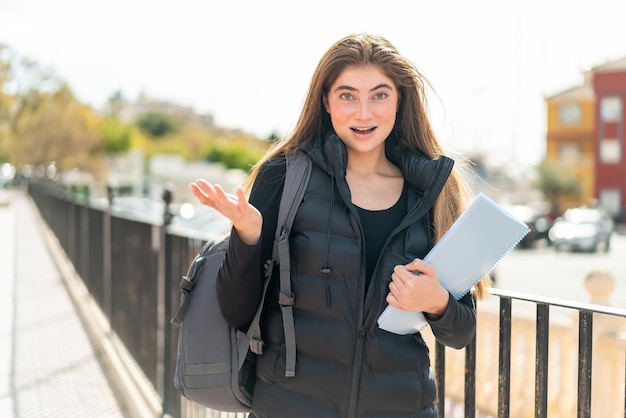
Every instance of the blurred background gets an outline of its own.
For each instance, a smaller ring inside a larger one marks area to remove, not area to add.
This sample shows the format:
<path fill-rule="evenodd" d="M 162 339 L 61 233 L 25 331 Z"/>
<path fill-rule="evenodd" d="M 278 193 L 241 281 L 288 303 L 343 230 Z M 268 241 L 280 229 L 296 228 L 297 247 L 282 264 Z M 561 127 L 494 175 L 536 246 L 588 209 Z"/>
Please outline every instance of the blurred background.
<path fill-rule="evenodd" d="M 230 188 L 240 183 L 248 169 L 274 140 L 287 134 L 295 123 L 314 68 L 322 54 L 334 42 L 349 33 L 363 30 L 384 35 L 417 65 L 432 84 L 429 104 L 434 126 L 450 154 L 471 160 L 477 188 L 532 222 L 539 217 L 541 233 L 570 206 L 601 206 L 615 222 L 623 221 L 626 169 L 623 146 L 624 84 L 626 61 L 626 4 L 616 0 L 602 0 L 594 2 L 553 0 L 522 2 L 480 0 L 472 2 L 457 0 L 434 2 L 320 1 L 298 7 L 287 1 L 252 1 L 236 2 L 117 0 L 0 0 L 0 162 L 8 163 L 1 176 L 47 176 L 79 190 L 87 186 L 91 196 L 106 198 L 109 191 L 137 198 L 116 201 L 126 210 L 151 212 L 146 199 L 160 200 L 165 183 L 174 189 L 173 199 L 189 214 L 196 208 L 186 184 L 201 176 Z"/>

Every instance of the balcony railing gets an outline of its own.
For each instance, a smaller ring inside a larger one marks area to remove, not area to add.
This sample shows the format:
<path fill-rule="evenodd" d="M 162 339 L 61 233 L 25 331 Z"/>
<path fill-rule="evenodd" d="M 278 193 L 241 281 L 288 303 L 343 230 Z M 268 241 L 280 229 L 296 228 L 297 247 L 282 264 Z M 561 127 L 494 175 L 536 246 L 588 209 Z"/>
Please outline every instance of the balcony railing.
<path fill-rule="evenodd" d="M 445 348 L 434 340 L 428 329 L 424 330 L 424 337 L 435 353 L 435 373 L 440 394 L 439 407 L 442 417 L 574 417 L 626 418 L 626 310 L 602 305 L 577 303 L 491 288 L 491 298 L 497 298 L 500 304 L 479 304 L 477 333 L 473 342 L 464 351 Z M 29 193 L 74 269 L 110 327 L 110 336 L 120 343 L 116 347 L 132 359 L 158 401 L 153 415 L 178 418 L 207 417 L 242 417 L 246 414 L 224 414 L 198 407 L 181 397 L 172 385 L 177 349 L 177 329 L 168 323 L 179 304 L 178 282 L 206 238 L 176 234 L 165 224 L 150 224 L 114 216 L 106 206 L 102 208 L 91 207 L 86 198 L 77 198 L 65 190 L 47 183 L 31 182 Z M 513 315 L 513 306 L 522 303 L 536 305 L 536 316 Z M 556 309 L 570 311 L 569 315 L 550 316 Z"/>

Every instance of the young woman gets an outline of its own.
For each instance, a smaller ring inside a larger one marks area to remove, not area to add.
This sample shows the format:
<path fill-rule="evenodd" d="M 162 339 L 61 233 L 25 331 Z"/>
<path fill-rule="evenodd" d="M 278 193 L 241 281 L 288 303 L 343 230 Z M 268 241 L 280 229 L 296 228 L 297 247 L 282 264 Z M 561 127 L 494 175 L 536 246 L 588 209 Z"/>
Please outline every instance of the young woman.
<path fill-rule="evenodd" d="M 232 237 L 216 289 L 224 316 L 233 327 L 245 329 L 253 317 L 262 295 L 264 262 L 270 260 L 285 169 L 284 152 L 303 151 L 313 162 L 312 174 L 290 235 L 292 288 L 295 298 L 293 307 L 297 355 L 295 377 L 285 377 L 285 339 L 276 277 L 272 279 L 262 320 L 264 351 L 258 360 L 251 416 L 259 418 L 384 417 L 437 417 L 436 390 L 427 347 L 420 333 L 399 335 L 379 329 L 376 319 L 388 304 L 404 310 L 423 312 L 435 336 L 443 344 L 457 348 L 465 347 L 475 335 L 476 322 L 473 296 L 482 294 L 486 285 L 481 281 L 472 293 L 457 301 L 439 283 L 435 269 L 421 260 L 467 206 L 470 191 L 452 160 L 444 154 L 428 120 L 425 103 L 425 80 L 416 67 L 383 37 L 359 33 L 337 41 L 322 58 L 314 74 L 299 120 L 292 134 L 275 145 L 254 168 L 245 185 L 230 196 L 218 186 L 199 179 L 190 186 L 199 201 L 217 210 L 233 222 Z"/>

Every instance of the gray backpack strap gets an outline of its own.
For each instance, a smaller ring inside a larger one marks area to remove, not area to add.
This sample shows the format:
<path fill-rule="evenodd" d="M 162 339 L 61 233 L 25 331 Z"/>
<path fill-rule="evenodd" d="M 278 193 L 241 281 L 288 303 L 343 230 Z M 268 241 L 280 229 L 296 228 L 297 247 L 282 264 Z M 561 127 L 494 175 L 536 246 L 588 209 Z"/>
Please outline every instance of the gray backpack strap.
<path fill-rule="evenodd" d="M 275 235 L 273 254 L 274 262 L 280 266 L 280 289 L 279 302 L 282 311 L 286 345 L 286 358 L 287 362 L 285 376 L 290 377 L 295 376 L 296 351 L 295 330 L 292 307 L 296 296 L 291 291 L 290 268 L 289 235 L 297 211 L 307 187 L 311 172 L 311 162 L 308 156 L 301 152 L 286 153 L 286 175 L 279 209 L 277 227 Z M 272 273 L 272 265 L 266 271 L 262 301 L 250 326 L 248 332 L 251 350 L 257 354 L 262 354 L 263 344 L 260 333 L 260 318 L 267 290 Z"/>

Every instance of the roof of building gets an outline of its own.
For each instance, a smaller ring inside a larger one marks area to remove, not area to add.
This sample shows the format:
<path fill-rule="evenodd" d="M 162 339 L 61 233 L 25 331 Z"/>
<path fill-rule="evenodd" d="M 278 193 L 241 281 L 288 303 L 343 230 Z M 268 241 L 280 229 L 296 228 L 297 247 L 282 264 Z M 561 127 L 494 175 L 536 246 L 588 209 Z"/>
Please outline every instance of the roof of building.
<path fill-rule="evenodd" d="M 579 85 L 580 86 L 571 87 L 565 90 L 546 97 L 546 100 L 551 101 L 561 101 L 574 100 L 589 99 L 593 99 L 595 95 L 592 87 L 589 84 Z"/>
<path fill-rule="evenodd" d="M 626 71 L 626 56 L 619 59 L 611 60 L 597 66 L 593 67 L 590 71 L 597 73 L 610 72 L 615 72 Z"/>

